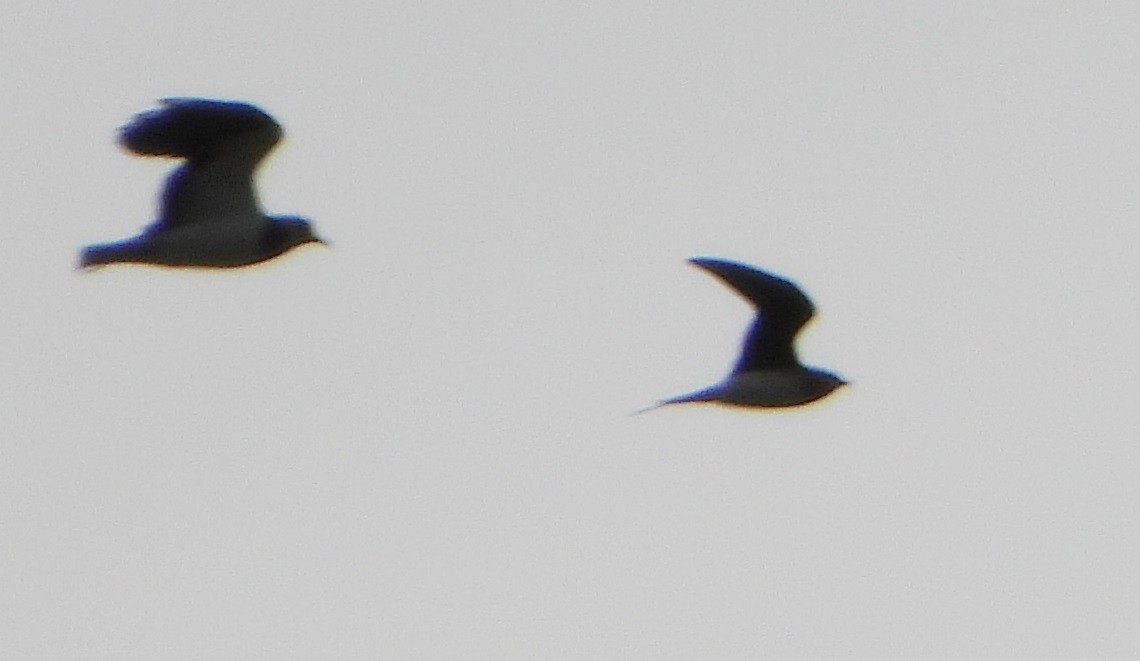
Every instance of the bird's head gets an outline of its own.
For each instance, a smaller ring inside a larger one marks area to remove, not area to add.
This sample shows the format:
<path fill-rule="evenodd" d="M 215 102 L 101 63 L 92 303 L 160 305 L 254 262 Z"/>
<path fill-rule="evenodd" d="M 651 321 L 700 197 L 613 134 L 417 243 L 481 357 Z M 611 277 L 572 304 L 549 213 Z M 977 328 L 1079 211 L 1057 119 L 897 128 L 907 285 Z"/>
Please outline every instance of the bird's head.
<path fill-rule="evenodd" d="M 303 217 L 289 216 L 275 216 L 270 218 L 270 227 L 265 236 L 265 249 L 268 258 L 282 254 L 295 247 L 308 243 L 329 244 L 314 233 L 309 220 Z"/>
<path fill-rule="evenodd" d="M 812 369 L 813 376 L 825 394 L 833 391 L 849 384 L 846 380 L 836 374 L 824 370 Z"/>

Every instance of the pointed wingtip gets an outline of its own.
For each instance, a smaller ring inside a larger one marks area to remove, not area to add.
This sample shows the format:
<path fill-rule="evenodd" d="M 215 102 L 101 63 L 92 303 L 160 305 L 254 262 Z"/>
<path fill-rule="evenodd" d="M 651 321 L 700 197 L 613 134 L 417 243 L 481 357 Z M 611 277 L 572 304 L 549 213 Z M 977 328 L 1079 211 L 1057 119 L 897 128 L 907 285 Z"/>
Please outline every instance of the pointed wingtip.
<path fill-rule="evenodd" d="M 688 260 L 692 264 L 703 269 L 726 284 L 758 308 L 764 307 L 768 313 L 787 314 L 802 319 L 801 325 L 814 314 L 814 305 L 803 290 L 793 281 L 781 276 L 741 262 L 711 257 L 695 257 Z"/>
<path fill-rule="evenodd" d="M 714 270 L 718 268 L 742 268 L 750 270 L 758 270 L 742 262 L 720 258 L 707 256 L 694 256 L 686 260 L 689 264 L 708 270 Z"/>
<path fill-rule="evenodd" d="M 688 263 L 708 271 L 723 278 L 727 275 L 744 275 L 750 278 L 768 280 L 795 286 L 792 282 L 783 277 L 743 262 L 722 258 L 702 256 L 688 258 Z"/>

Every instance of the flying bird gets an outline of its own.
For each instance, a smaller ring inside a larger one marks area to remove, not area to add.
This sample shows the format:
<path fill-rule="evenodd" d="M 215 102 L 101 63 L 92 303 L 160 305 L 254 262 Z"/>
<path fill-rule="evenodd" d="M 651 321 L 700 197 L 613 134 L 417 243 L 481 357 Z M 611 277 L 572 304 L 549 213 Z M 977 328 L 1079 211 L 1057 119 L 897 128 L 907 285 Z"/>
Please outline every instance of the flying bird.
<path fill-rule="evenodd" d="M 740 263 L 712 258 L 695 258 L 688 261 L 720 279 L 751 303 L 757 310 L 757 315 L 746 334 L 739 358 L 727 377 L 715 385 L 687 394 L 661 401 L 650 409 L 671 404 L 694 402 L 711 402 L 747 407 L 789 407 L 803 405 L 825 397 L 846 382 L 837 375 L 825 370 L 804 366 L 799 362 L 794 346 L 795 336 L 814 314 L 814 306 L 804 293 L 791 281 Z"/>
<path fill-rule="evenodd" d="M 120 131 L 120 143 L 135 154 L 186 159 L 167 179 L 160 200 L 158 218 L 137 237 L 119 242 L 87 246 L 81 253 L 82 268 L 120 262 L 129 262 L 178 267 L 240 267 L 269 260 L 305 243 L 325 243 L 314 234 L 308 219 L 295 216 L 266 216 L 260 207 L 252 178 L 260 161 L 282 138 L 282 127 L 264 111 L 246 103 L 193 98 L 162 99 L 160 108 L 140 113 Z"/>

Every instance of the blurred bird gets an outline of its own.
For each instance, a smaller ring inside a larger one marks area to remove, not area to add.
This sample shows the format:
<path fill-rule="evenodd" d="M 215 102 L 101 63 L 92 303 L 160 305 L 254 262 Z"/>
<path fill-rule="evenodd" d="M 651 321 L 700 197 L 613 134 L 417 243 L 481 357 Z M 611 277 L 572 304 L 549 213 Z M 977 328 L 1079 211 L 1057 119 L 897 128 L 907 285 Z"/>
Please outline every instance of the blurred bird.
<path fill-rule="evenodd" d="M 710 258 L 693 258 L 691 263 L 709 272 L 737 291 L 757 309 L 757 315 L 745 337 L 740 355 L 730 374 L 720 383 L 704 389 L 662 401 L 647 410 L 671 404 L 691 402 L 710 402 L 747 407 L 788 407 L 806 404 L 826 396 L 846 382 L 835 374 L 821 369 L 803 366 L 798 360 L 794 346 L 795 336 L 814 314 L 814 306 L 802 291 L 792 282 L 740 263 Z"/>
<path fill-rule="evenodd" d="M 120 131 L 120 143 L 136 154 L 185 158 L 185 162 L 168 177 L 161 198 L 158 219 L 135 238 L 119 242 L 88 246 L 81 254 L 82 268 L 118 262 L 131 262 L 180 267 L 238 267 L 266 261 L 308 242 L 325 243 L 314 235 L 308 220 L 298 216 L 266 216 L 260 208 L 252 179 L 255 168 L 282 137 L 282 128 L 267 114 L 254 106 L 239 102 L 189 98 L 162 99 L 162 108 L 140 113 Z"/>

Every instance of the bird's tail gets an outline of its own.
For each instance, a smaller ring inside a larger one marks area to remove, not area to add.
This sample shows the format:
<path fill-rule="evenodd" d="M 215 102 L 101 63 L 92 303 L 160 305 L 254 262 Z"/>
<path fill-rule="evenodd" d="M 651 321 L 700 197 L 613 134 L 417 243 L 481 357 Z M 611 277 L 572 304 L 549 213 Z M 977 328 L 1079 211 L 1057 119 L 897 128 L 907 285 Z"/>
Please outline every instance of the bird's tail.
<path fill-rule="evenodd" d="M 635 411 L 629 414 L 631 416 L 639 415 L 645 413 L 655 410 L 664 406 L 671 402 L 661 401 L 654 404 L 644 408 Z"/>
<path fill-rule="evenodd" d="M 137 248 L 129 243 L 109 243 L 89 246 L 83 249 L 80 256 L 79 268 L 87 269 L 118 262 L 124 262 L 139 261 L 140 257 Z"/>
<path fill-rule="evenodd" d="M 634 412 L 630 415 L 636 415 L 654 410 L 663 407 L 676 404 L 699 402 L 716 402 L 722 400 L 724 393 L 724 388 L 723 384 L 718 384 L 713 386 L 679 396 L 662 400 L 650 406 Z"/>
<path fill-rule="evenodd" d="M 720 401 L 723 391 L 722 386 L 718 385 L 668 399 L 660 400 L 652 405 L 634 412 L 630 415 L 637 415 L 658 409 L 669 405 L 696 402 L 710 402 Z"/>

